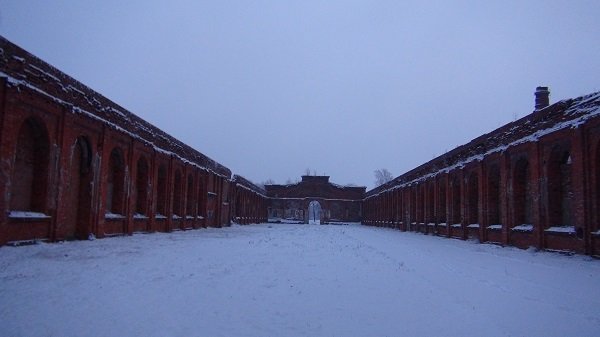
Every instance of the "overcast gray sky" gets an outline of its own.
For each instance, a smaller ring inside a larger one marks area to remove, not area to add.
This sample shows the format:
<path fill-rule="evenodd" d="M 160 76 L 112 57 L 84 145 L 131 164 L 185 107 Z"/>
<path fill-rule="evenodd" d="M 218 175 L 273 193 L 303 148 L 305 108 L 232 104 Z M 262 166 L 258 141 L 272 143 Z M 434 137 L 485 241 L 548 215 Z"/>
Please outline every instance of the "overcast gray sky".
<path fill-rule="evenodd" d="M 270 178 L 279 183 L 298 178 L 307 168 L 332 176 L 331 181 L 342 184 L 353 183 L 374 188 L 374 169 L 387 168 L 395 177 L 453 148 L 532 111 L 536 85 L 550 86 L 552 102 L 600 90 L 600 1 L 213 1 L 54 1 L 0 0 L 0 34 L 172 135 L 257 183 Z"/>

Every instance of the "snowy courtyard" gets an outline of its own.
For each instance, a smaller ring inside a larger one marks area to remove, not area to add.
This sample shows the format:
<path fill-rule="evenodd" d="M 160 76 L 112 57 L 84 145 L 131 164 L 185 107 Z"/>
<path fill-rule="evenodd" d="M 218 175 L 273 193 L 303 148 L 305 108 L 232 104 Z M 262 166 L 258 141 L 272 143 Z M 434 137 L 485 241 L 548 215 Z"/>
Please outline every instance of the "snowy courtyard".
<path fill-rule="evenodd" d="M 339 226 L 320 225 L 263 224 L 170 233 L 138 234 L 101 240 L 0 248 L 0 336 L 468 336 L 600 336 L 600 261 L 584 256 L 567 256 L 554 253 L 524 250 L 356 225 Z"/>

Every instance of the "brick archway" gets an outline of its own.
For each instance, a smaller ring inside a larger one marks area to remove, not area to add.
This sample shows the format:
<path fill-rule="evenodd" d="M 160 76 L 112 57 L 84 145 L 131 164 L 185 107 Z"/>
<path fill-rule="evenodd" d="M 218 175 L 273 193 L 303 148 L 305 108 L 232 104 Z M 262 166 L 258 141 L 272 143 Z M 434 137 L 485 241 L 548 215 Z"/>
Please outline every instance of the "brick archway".
<path fill-rule="evenodd" d="M 90 220 L 91 210 L 91 186 L 93 175 L 91 161 L 92 153 L 90 143 L 87 137 L 81 136 L 76 141 L 72 148 L 70 172 L 71 181 L 69 182 L 68 193 L 69 204 L 74 206 L 68 208 L 68 212 L 65 219 L 65 238 L 70 239 L 86 239 L 91 231 L 92 233 Z"/>
<path fill-rule="evenodd" d="M 320 224 L 324 214 L 322 206 L 320 202 L 316 200 L 312 200 L 308 202 L 307 212 L 306 212 L 308 219 L 308 223 L 311 224 Z"/>

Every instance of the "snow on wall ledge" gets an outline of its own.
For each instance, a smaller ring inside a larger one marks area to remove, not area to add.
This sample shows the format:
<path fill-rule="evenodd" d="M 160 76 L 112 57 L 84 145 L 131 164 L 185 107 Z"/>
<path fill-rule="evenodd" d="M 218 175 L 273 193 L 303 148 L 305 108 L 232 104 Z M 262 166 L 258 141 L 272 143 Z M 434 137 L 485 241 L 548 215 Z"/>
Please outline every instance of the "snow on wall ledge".
<path fill-rule="evenodd" d="M 228 179 L 231 177 L 231 170 L 180 141 L 86 86 L 78 81 L 0 36 L 0 77 L 6 77 L 9 85 L 27 88 L 34 91 L 63 106 L 73 113 L 81 113 L 98 120 L 115 129 L 136 138 L 153 147 L 156 151 L 175 156 L 187 163 L 215 173 Z"/>

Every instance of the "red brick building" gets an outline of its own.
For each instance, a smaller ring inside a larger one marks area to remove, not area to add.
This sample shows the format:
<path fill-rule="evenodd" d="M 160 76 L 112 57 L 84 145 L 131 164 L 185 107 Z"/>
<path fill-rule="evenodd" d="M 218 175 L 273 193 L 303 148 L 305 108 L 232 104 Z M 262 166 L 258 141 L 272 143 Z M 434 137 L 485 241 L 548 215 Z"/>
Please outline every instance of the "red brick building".
<path fill-rule="evenodd" d="M 238 175 L 234 175 L 232 180 L 233 188 L 232 199 L 233 203 L 231 207 L 232 220 L 240 224 L 246 224 L 267 222 L 267 215 L 268 199 L 265 190 L 246 179 Z"/>
<path fill-rule="evenodd" d="M 541 249 L 568 251 L 596 255 L 600 255 L 600 92 L 548 105 L 549 93 L 547 87 L 538 87 L 536 94 L 536 110 L 527 116 L 480 137 L 424 164 L 367 193 L 363 204 L 364 224 L 389 227 L 437 235 L 465 239 L 470 238 L 483 242 L 489 242 L 526 248 L 531 246 Z"/>
<path fill-rule="evenodd" d="M 329 176 L 310 176 L 306 175 L 299 183 L 284 185 L 266 185 L 265 188 L 269 203 L 268 210 L 270 219 L 283 219 L 307 224 L 310 220 L 321 223 L 340 222 L 360 222 L 362 217 L 361 207 L 366 188 L 364 187 L 342 186 L 329 182 Z"/>
<path fill-rule="evenodd" d="M 362 187 L 340 186 L 329 182 L 328 176 L 304 176 L 298 184 L 259 187 L 199 152 L 169 135 L 48 64 L 0 37 L 0 245 L 27 240 L 57 240 L 129 234 L 136 232 L 168 231 L 227 225 L 234 221 L 244 224 L 267 221 L 267 216 L 298 221 L 342 222 L 361 221 L 366 225 L 384 226 L 436 235 L 516 246 L 600 255 L 600 92 L 550 105 L 546 87 L 537 88 L 535 112 L 434 159 L 368 192 Z"/>
<path fill-rule="evenodd" d="M 25 240 L 59 240 L 75 238 L 100 237 L 142 232 L 182 230 L 210 226 L 219 227 L 230 223 L 231 218 L 243 217 L 245 223 L 264 221 L 266 217 L 265 192 L 239 176 L 232 180 L 230 170 L 150 124 L 48 64 L 0 37 L 0 197 L 0 244 Z M 252 207 L 232 208 L 234 198 L 236 203 L 245 204 L 250 203 Z"/>

